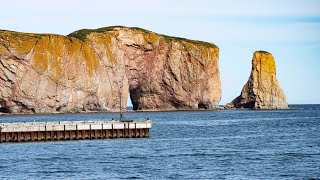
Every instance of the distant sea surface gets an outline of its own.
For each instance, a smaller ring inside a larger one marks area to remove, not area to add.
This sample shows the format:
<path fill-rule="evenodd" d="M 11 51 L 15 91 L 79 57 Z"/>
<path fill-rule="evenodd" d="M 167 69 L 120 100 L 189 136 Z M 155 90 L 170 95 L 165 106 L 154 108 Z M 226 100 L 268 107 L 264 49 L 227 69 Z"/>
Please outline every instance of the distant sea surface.
<path fill-rule="evenodd" d="M 204 111 L 170 112 L 145 112 L 127 113 L 126 118 L 138 119 L 149 118 L 153 120 L 153 127 L 149 138 L 137 139 L 123 139 L 45 142 L 31 143 L 10 143 L 0 144 L 0 179 L 128 179 L 276 179 L 320 179 L 320 105 L 293 105 L 298 109 L 291 110 L 254 111 L 244 110 Z M 97 113 L 95 114 L 68 114 L 46 115 L 0 116 L 0 122 L 47 121 L 104 120 L 117 117 L 117 113 Z"/>

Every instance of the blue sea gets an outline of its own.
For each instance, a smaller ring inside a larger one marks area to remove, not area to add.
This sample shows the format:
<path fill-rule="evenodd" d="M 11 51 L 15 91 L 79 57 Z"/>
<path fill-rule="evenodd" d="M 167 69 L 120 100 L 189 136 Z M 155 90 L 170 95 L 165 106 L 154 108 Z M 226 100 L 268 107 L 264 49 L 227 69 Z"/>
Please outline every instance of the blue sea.
<path fill-rule="evenodd" d="M 150 132 L 150 138 L 71 141 L 24 143 L 0 143 L 0 179 L 316 179 L 320 180 L 320 105 L 294 105 L 295 110 L 280 110 L 264 111 L 242 110 L 198 111 L 174 112 L 135 112 L 126 114 L 127 118 L 138 119 L 149 118 L 153 120 L 153 127 Z M 67 114 L 45 115 L 0 116 L 0 122 L 94 120 L 104 120 L 119 116 L 115 113 L 98 113 L 94 114 Z"/>

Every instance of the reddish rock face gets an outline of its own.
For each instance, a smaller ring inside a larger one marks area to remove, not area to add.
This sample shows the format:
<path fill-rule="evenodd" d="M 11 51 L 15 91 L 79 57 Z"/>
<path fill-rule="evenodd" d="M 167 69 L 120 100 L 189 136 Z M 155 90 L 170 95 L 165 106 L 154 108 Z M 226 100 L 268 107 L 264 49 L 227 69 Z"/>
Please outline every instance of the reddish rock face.
<path fill-rule="evenodd" d="M 123 109 L 125 108 L 128 96 L 130 94 L 134 110 L 163 110 L 194 109 L 203 108 L 208 109 L 217 108 L 221 97 L 221 89 L 218 65 L 219 50 L 217 46 L 209 43 L 165 36 L 138 28 L 116 27 L 109 27 L 93 30 L 80 30 L 65 36 L 46 34 L 31 34 L 6 31 L 0 31 L 0 108 L 2 112 L 23 113 L 43 113 L 66 112 L 97 111 L 118 111 L 120 103 L 119 92 L 121 88 Z"/>
<path fill-rule="evenodd" d="M 225 108 L 236 108 L 259 109 L 287 109 L 288 105 L 284 94 L 281 88 L 279 83 L 276 78 L 276 66 L 274 58 L 271 54 L 265 51 L 258 51 L 254 53 L 252 61 L 252 69 L 251 74 L 248 81 L 243 88 L 240 96 L 239 96 L 225 106 Z"/>

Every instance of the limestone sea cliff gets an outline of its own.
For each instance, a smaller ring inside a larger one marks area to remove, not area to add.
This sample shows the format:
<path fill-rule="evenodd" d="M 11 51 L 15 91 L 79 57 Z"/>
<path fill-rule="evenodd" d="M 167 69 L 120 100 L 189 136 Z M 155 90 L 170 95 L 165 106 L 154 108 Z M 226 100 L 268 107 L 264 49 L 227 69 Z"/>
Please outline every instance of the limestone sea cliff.
<path fill-rule="evenodd" d="M 263 51 L 256 51 L 253 56 L 252 63 L 252 69 L 251 74 L 248 81 L 243 88 L 241 92 L 241 95 L 236 98 L 230 103 L 225 106 L 226 109 L 235 108 L 260 109 L 288 109 L 288 104 L 285 96 L 276 77 L 276 66 L 274 58 L 269 52 Z"/>
<path fill-rule="evenodd" d="M 91 30 L 85 29 L 74 32 L 66 36 L 51 34 L 34 34 L 0 30 L 0 112 L 23 113 L 42 113 L 96 111 L 114 111 L 119 109 L 120 104 L 119 91 L 121 86 L 122 102 L 123 108 L 125 108 L 129 92 L 132 100 L 134 110 L 163 110 L 196 109 L 200 108 L 211 109 L 217 108 L 221 97 L 221 90 L 220 75 L 218 66 L 219 48 L 213 44 L 204 42 L 166 36 L 142 29 L 117 26 Z"/>

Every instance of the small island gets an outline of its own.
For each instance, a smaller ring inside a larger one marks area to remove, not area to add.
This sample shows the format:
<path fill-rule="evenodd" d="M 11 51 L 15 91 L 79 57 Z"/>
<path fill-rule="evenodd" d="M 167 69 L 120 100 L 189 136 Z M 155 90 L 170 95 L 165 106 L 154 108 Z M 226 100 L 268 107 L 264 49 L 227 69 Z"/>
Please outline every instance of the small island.
<path fill-rule="evenodd" d="M 288 104 L 285 96 L 276 77 L 276 66 L 274 58 L 271 53 L 264 51 L 257 51 L 253 54 L 252 63 L 252 69 L 251 74 L 248 81 L 243 88 L 241 92 L 241 95 L 236 98 L 225 106 L 226 109 L 240 108 L 251 109 L 288 109 Z"/>

